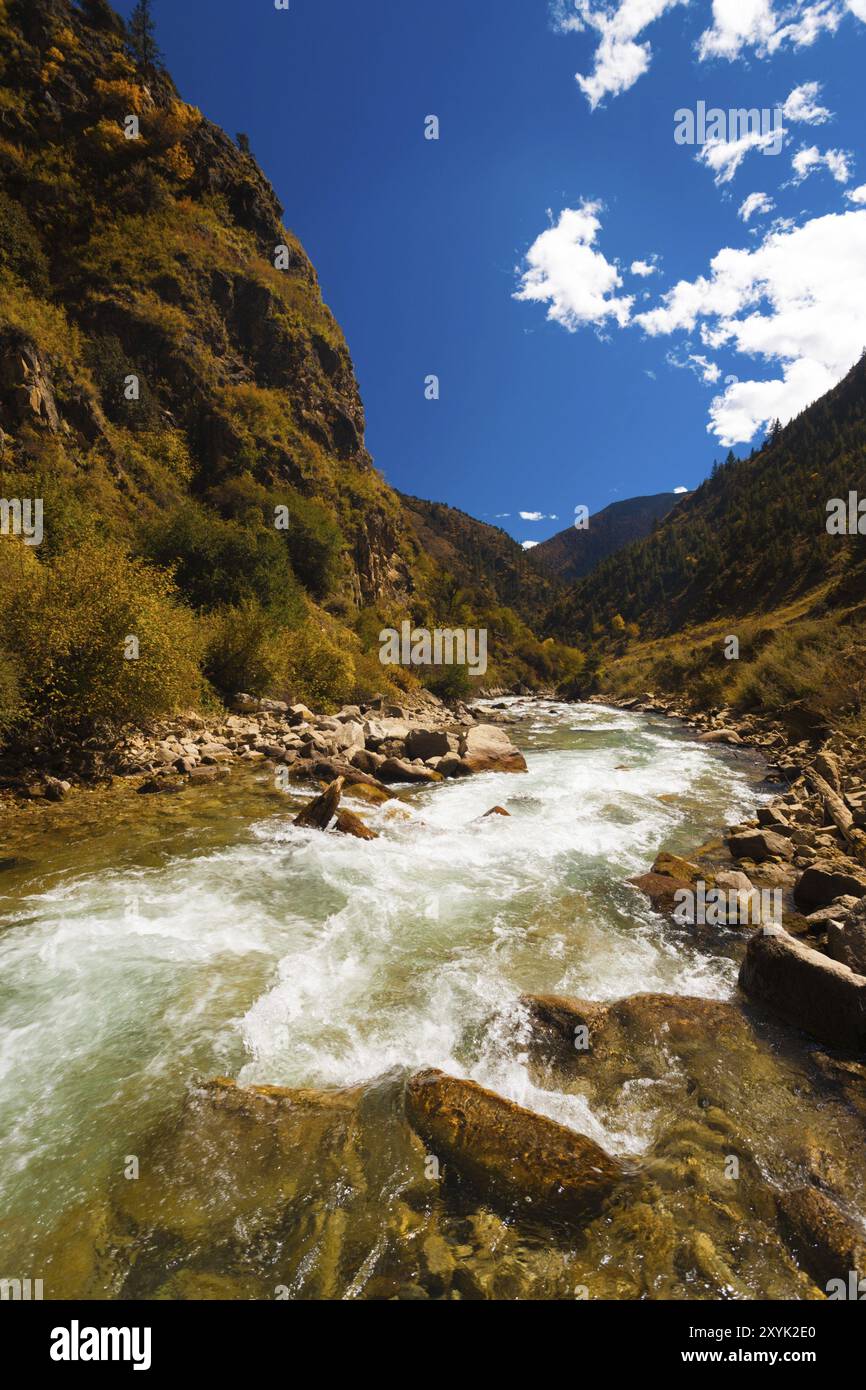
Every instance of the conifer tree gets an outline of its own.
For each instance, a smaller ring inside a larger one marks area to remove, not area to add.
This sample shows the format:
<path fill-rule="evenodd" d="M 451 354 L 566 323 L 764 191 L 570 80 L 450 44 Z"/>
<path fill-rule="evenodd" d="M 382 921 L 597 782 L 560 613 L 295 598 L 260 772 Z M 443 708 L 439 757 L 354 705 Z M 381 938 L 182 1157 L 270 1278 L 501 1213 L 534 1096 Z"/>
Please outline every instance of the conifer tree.
<path fill-rule="evenodd" d="M 129 22 L 129 49 L 136 62 L 146 71 L 152 72 L 162 65 L 162 55 L 157 43 L 155 35 L 156 29 L 151 0 L 137 0 L 136 4 Z"/>

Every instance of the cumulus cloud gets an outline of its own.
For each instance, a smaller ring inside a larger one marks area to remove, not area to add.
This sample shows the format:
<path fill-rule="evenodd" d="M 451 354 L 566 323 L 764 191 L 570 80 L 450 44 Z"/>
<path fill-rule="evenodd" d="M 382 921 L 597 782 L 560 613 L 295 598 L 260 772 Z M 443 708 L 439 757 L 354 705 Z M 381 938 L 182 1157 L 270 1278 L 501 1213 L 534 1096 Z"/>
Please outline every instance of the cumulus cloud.
<path fill-rule="evenodd" d="M 673 489 L 674 494 L 681 494 L 688 493 L 689 489 L 684 486 L 679 486 Z"/>
<path fill-rule="evenodd" d="M 630 268 L 631 274 L 644 278 L 649 277 L 658 272 L 658 268 L 653 259 L 643 260 L 638 259 L 632 262 Z"/>
<path fill-rule="evenodd" d="M 738 211 L 738 215 L 744 222 L 748 222 L 752 216 L 768 214 L 775 206 L 773 199 L 766 192 L 755 192 L 747 196 Z"/>
<path fill-rule="evenodd" d="M 528 540 L 521 543 L 521 548 L 526 551 L 536 547 L 540 543 L 533 540 Z"/>
<path fill-rule="evenodd" d="M 866 212 L 852 211 L 815 218 L 799 227 L 771 232 L 759 247 L 749 250 L 722 249 L 712 260 L 709 274 L 675 285 L 656 308 L 635 316 L 635 320 L 650 336 L 699 331 L 703 345 L 714 351 L 726 347 L 776 366 L 779 373 L 773 380 L 733 381 L 711 404 L 709 429 L 727 446 L 751 440 L 759 429 L 777 418 L 787 421 L 835 384 L 856 360 L 866 339 Z"/>
<path fill-rule="evenodd" d="M 599 215 L 600 203 L 584 201 L 579 209 L 563 209 L 558 221 L 538 236 L 525 256 L 525 268 L 519 270 L 520 285 L 513 298 L 548 304 L 547 318 L 573 332 L 585 325 L 602 326 L 611 318 L 621 327 L 630 321 L 634 297 L 617 293 L 623 285 L 619 268 L 594 247 L 601 225 Z"/>
<path fill-rule="evenodd" d="M 813 125 L 822 124 L 831 119 L 832 114 L 827 108 L 816 103 L 821 91 L 821 83 L 810 81 L 792 90 L 782 107 L 783 116 L 791 122 L 802 123 Z"/>
<path fill-rule="evenodd" d="M 554 14 L 559 28 L 564 32 L 592 30 L 598 37 L 593 71 L 588 75 L 576 74 L 576 81 L 594 110 L 605 97 L 627 91 L 649 67 L 652 54 L 649 42 L 637 42 L 645 29 L 668 11 L 689 0 L 620 0 L 614 6 L 598 4 L 591 0 L 558 0 L 554 7 Z"/>
<path fill-rule="evenodd" d="M 838 183 L 847 183 L 851 175 L 849 160 L 853 159 L 850 153 L 832 148 L 821 153 L 816 146 L 800 149 L 793 157 L 792 164 L 795 176 L 794 183 L 800 183 L 819 168 L 826 167 Z"/>
<path fill-rule="evenodd" d="M 519 515 L 522 520 L 529 521 L 539 521 L 544 519 L 545 514 L 537 511 L 520 511 Z"/>
<path fill-rule="evenodd" d="M 795 48 L 810 46 L 823 32 L 835 33 L 844 15 L 845 6 L 838 0 L 790 0 L 778 8 L 773 0 L 712 0 L 712 25 L 702 33 L 698 42 L 698 52 L 701 59 L 716 58 L 736 59 L 746 50 L 753 50 L 760 56 L 771 55 L 787 44 Z"/>
<path fill-rule="evenodd" d="M 823 34 L 835 34 L 847 13 L 866 23 L 866 0 L 713 0 L 711 7 L 701 0 L 711 22 L 698 39 L 697 49 L 700 59 L 735 59 L 749 50 L 764 58 L 785 47 L 800 49 L 811 45 Z M 555 25 L 562 33 L 593 32 L 597 38 L 593 69 L 588 75 L 576 74 L 576 80 L 594 110 L 607 96 L 616 96 L 630 88 L 649 68 L 652 57 L 651 44 L 643 37 L 647 29 L 667 13 L 690 0 L 551 0 Z"/>
<path fill-rule="evenodd" d="M 851 202 L 856 205 L 861 205 L 866 204 L 866 183 L 846 192 L 845 197 Z M 864 0 L 864 4 L 866 4 L 866 0 Z"/>

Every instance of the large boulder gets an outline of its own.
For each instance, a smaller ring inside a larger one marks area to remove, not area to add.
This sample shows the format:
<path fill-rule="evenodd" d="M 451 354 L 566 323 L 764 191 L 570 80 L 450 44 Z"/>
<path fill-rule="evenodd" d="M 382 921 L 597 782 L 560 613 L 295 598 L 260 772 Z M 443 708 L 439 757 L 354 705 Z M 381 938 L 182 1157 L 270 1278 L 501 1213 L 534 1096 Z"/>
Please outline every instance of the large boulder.
<path fill-rule="evenodd" d="M 347 720 L 339 723 L 338 727 L 333 731 L 330 741 L 338 751 L 351 758 L 352 754 L 365 748 L 365 734 L 363 724 L 359 721 Z"/>
<path fill-rule="evenodd" d="M 412 729 L 406 739 L 406 755 L 411 759 L 419 759 L 426 761 L 431 758 L 444 756 L 450 752 L 457 752 L 457 741 L 455 737 L 443 731 L 426 729 Z"/>
<path fill-rule="evenodd" d="M 669 873 L 648 872 L 628 880 L 648 897 L 654 909 L 658 912 L 671 916 L 683 899 L 677 899 L 677 894 L 683 891 L 694 894 L 694 888 L 691 881 L 675 877 Z"/>
<path fill-rule="evenodd" d="M 788 839 L 772 831 L 755 829 L 734 834 L 728 837 L 727 843 L 732 857 L 738 860 L 748 860 L 758 863 L 772 859 L 790 860 L 793 856 L 794 850 Z"/>
<path fill-rule="evenodd" d="M 806 912 L 828 905 L 839 897 L 850 895 L 860 898 L 866 895 L 866 872 L 853 865 L 838 862 L 818 860 L 806 868 L 794 888 L 794 897 L 797 907 Z"/>
<path fill-rule="evenodd" d="M 365 736 L 366 746 L 376 751 L 380 744 L 393 741 L 403 744 L 411 731 L 411 726 L 402 719 L 388 718 L 373 720 L 367 720 L 363 726 Z"/>
<path fill-rule="evenodd" d="M 441 781 L 442 777 L 440 773 L 420 765 L 412 763 L 405 759 L 390 757 L 380 766 L 378 775 L 380 780 L 384 784 L 401 783 L 426 784 Z"/>
<path fill-rule="evenodd" d="M 841 920 L 830 919 L 827 924 L 828 949 L 831 956 L 857 973 L 866 976 L 866 897 L 854 905 Z"/>
<path fill-rule="evenodd" d="M 494 725 L 481 724 L 468 729 L 461 739 L 459 754 L 473 773 L 486 771 L 509 772 L 526 772 L 527 766 L 524 757 L 515 747 L 504 730 Z"/>
<path fill-rule="evenodd" d="M 846 966 L 823 955 L 783 931 L 769 929 L 756 934 L 749 942 L 739 975 L 739 983 L 744 992 L 763 1003 L 782 1019 L 830 1045 L 856 1052 L 866 1050 L 866 977 L 855 973 Z"/>
<path fill-rule="evenodd" d="M 474 1083 L 430 1069 L 411 1076 L 406 1089 L 406 1112 L 410 1123 L 436 1156 L 451 1164 L 484 1196 L 518 1207 L 524 1214 L 542 1213 L 556 1217 L 585 1219 L 595 1214 L 625 1175 L 625 1168 L 590 1139 L 526 1109 Z"/>

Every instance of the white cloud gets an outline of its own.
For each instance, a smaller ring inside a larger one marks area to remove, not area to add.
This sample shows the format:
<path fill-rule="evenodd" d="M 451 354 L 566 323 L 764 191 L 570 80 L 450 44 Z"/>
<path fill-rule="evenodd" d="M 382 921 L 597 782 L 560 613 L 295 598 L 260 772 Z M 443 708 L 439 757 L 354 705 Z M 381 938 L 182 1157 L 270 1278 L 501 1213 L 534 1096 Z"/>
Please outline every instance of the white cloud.
<path fill-rule="evenodd" d="M 821 83 L 810 81 L 792 90 L 782 107 L 783 116 L 791 122 L 814 125 L 823 123 L 831 119 L 832 113 L 826 108 L 817 104 L 817 99 L 821 91 Z"/>
<path fill-rule="evenodd" d="M 675 352 L 669 352 L 666 357 L 667 362 L 672 367 L 691 370 L 702 381 L 706 384 L 716 384 L 721 376 L 721 371 L 718 365 L 708 359 L 705 355 L 688 352 L 684 358 L 678 357 Z"/>
<path fill-rule="evenodd" d="M 809 46 L 824 32 L 834 33 L 842 20 L 844 11 L 840 0 L 790 0 L 778 10 L 773 0 L 713 0 L 712 8 L 713 24 L 700 37 L 698 47 L 699 57 L 737 59 L 744 50 L 752 49 L 760 56 L 768 56 L 787 44 L 796 48 Z"/>
<path fill-rule="evenodd" d="M 579 209 L 566 209 L 561 212 L 558 222 L 539 235 L 526 254 L 525 267 L 520 273 L 520 287 L 514 294 L 515 299 L 549 304 L 547 318 L 573 332 L 583 325 L 602 326 L 611 317 L 621 327 L 629 322 L 634 298 L 615 293 L 623 286 L 619 268 L 593 247 L 601 225 L 598 215 L 600 203 L 584 201 Z"/>
<path fill-rule="evenodd" d="M 737 213 L 744 222 L 748 222 L 752 216 L 766 214 L 773 210 L 775 205 L 773 200 L 766 192 L 756 192 L 747 196 Z"/>
<path fill-rule="evenodd" d="M 846 192 L 845 197 L 851 202 L 856 205 L 861 205 L 866 204 L 866 183 L 852 190 Z M 866 0 L 864 0 L 864 4 L 866 4 Z"/>
<path fill-rule="evenodd" d="M 674 494 L 681 494 L 688 493 L 689 489 L 684 486 L 679 486 L 673 489 Z"/>
<path fill-rule="evenodd" d="M 757 431 L 777 417 L 785 422 L 834 385 L 858 358 L 866 337 L 866 211 L 852 211 L 815 218 L 800 227 L 770 232 L 760 246 L 751 250 L 724 248 L 712 259 L 709 275 L 678 283 L 655 308 L 634 318 L 651 336 L 699 330 L 703 345 L 714 350 L 726 347 L 775 366 L 780 374 L 773 380 L 734 381 L 711 403 L 709 428 L 727 446 L 751 440 Z"/>
<path fill-rule="evenodd" d="M 835 34 L 847 12 L 866 23 L 866 0 L 712 0 L 710 25 L 701 35 L 697 46 L 700 59 L 737 59 L 746 50 L 765 58 L 787 45 L 795 49 L 811 46 L 823 33 Z M 588 75 L 577 74 L 577 81 L 594 110 L 605 98 L 627 91 L 649 68 L 653 52 L 649 42 L 641 39 L 645 31 L 665 14 L 688 0 L 554 0 L 551 6 L 557 28 L 564 33 L 594 31 L 597 37 L 593 71 Z"/>
<path fill-rule="evenodd" d="M 537 541 L 529 540 L 521 542 L 521 548 L 525 551 L 530 550 L 535 547 L 540 543 Z"/>
<path fill-rule="evenodd" d="M 529 521 L 539 521 L 545 519 L 545 514 L 535 511 L 520 511 L 519 515 L 522 520 Z"/>
<path fill-rule="evenodd" d="M 636 260 L 631 263 L 630 270 L 631 274 L 645 278 L 658 273 L 658 267 L 653 260 Z"/>
<path fill-rule="evenodd" d="M 576 73 L 577 82 L 594 110 L 607 95 L 617 95 L 629 89 L 649 67 L 652 54 L 649 42 L 637 42 L 645 29 L 668 11 L 689 0 L 619 0 L 618 4 L 597 5 L 591 0 L 573 0 L 571 5 L 559 0 L 553 7 L 558 26 L 564 32 L 594 30 L 598 36 L 593 72 L 587 76 Z"/>
<path fill-rule="evenodd" d="M 838 183 L 847 183 L 851 175 L 849 161 L 853 158 L 850 153 L 834 149 L 827 150 L 822 154 L 815 145 L 798 151 L 791 160 L 795 175 L 794 183 L 799 183 L 820 167 L 825 166 Z"/>
<path fill-rule="evenodd" d="M 714 172 L 716 186 L 730 182 L 746 155 L 752 150 L 765 150 L 781 141 L 785 133 L 783 128 L 777 127 L 766 131 L 752 130 L 733 140 L 710 140 L 703 145 L 696 156 L 697 160 L 704 164 Z"/>

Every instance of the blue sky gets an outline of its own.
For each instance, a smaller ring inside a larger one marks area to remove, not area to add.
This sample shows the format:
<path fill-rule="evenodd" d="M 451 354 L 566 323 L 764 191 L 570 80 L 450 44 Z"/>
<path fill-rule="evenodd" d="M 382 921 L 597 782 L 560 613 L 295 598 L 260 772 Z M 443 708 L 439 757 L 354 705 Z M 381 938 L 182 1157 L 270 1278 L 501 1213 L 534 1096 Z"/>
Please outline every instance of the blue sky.
<path fill-rule="evenodd" d="M 267 0 L 154 0 L 160 42 L 181 93 L 232 134 L 244 130 L 317 269 L 325 297 L 345 331 L 362 388 L 374 461 L 394 486 L 496 521 L 522 542 L 541 539 L 568 525 L 578 504 L 596 510 L 627 496 L 698 485 L 717 458 L 762 439 L 765 419 L 791 416 L 840 377 L 866 344 L 866 154 L 862 137 L 866 0 L 441 0 L 292 0 L 286 12 Z M 767 114 L 746 138 L 727 120 L 703 146 L 676 143 L 677 111 L 696 111 L 700 101 L 710 110 L 753 109 Z M 440 377 L 440 400 L 424 399 L 427 375 Z M 427 115 L 440 118 L 439 141 L 423 138 Z"/>

